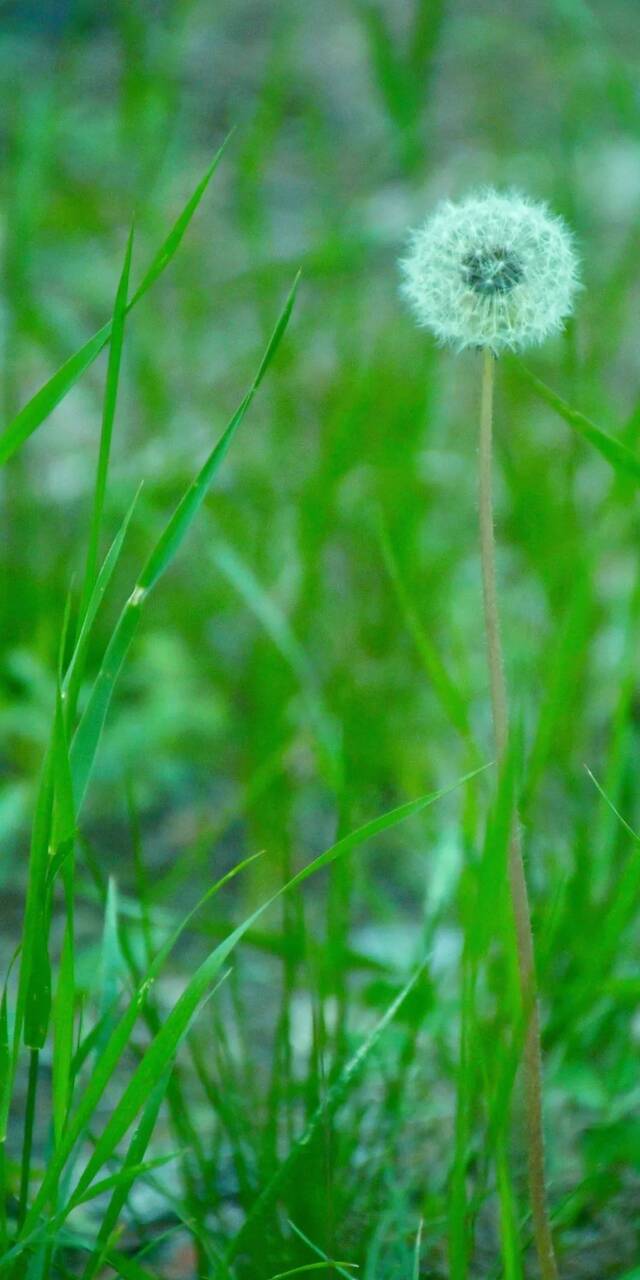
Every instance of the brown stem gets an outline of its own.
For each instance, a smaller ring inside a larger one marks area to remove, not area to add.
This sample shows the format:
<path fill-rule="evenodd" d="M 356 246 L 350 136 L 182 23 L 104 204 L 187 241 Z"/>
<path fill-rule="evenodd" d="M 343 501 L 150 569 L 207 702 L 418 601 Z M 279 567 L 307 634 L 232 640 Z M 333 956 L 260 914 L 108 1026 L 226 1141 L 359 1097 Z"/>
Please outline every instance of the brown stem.
<path fill-rule="evenodd" d="M 518 820 L 514 813 L 508 860 L 509 882 L 515 922 L 522 1003 L 527 1019 L 523 1057 L 523 1066 L 529 1183 L 535 1244 L 543 1280 L 557 1280 L 558 1274 L 546 1201 L 542 1104 L 542 1076 L 539 1017 L 531 920 Z M 492 494 L 492 444 L 494 357 L 490 349 L 485 349 L 483 355 L 479 461 L 479 511 L 484 610 L 494 732 L 498 762 L 502 763 L 508 746 L 508 704 L 501 641 L 495 565 L 495 547 Z"/>

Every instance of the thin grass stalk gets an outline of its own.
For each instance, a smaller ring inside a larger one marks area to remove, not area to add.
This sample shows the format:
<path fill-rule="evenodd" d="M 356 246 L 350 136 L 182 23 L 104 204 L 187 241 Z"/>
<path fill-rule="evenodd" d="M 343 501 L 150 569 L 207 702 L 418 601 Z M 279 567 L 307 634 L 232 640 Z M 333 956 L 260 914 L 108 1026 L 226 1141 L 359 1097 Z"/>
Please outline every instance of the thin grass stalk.
<path fill-rule="evenodd" d="M 539 1016 L 531 919 L 517 814 L 514 813 L 508 860 L 509 878 L 516 932 L 520 986 L 523 1008 L 528 1014 L 523 1053 L 523 1074 L 529 1185 L 535 1246 L 543 1280 L 557 1280 L 558 1274 L 546 1198 L 544 1142 L 542 1108 L 542 1075 Z M 498 763 L 503 763 L 508 745 L 508 702 L 501 641 L 495 562 L 495 545 L 492 490 L 493 397 L 495 358 L 488 346 L 483 353 L 479 454 L 479 513 L 484 612 L 494 734 Z"/>
<path fill-rule="evenodd" d="M 106 385 L 103 405 L 101 429 L 94 493 L 80 612 L 80 626 L 86 613 L 98 573 L 101 531 L 105 501 L 114 422 L 118 397 L 120 367 L 127 311 L 127 299 L 133 243 L 133 226 L 128 237 L 124 261 L 115 301 L 112 322 Z"/>
<path fill-rule="evenodd" d="M 7 1208 L 7 1197 L 8 1191 L 6 1161 L 6 1143 L 3 1139 L 0 1143 L 0 1257 L 4 1253 L 8 1245 L 9 1237 L 8 1231 Z"/>
<path fill-rule="evenodd" d="M 18 1227 L 22 1227 L 26 1214 L 28 1202 L 30 1180 L 34 1122 L 39 1070 L 39 1049 L 31 1049 L 30 1053 L 28 1083 L 25 1116 L 21 1169 L 18 1215 Z"/>

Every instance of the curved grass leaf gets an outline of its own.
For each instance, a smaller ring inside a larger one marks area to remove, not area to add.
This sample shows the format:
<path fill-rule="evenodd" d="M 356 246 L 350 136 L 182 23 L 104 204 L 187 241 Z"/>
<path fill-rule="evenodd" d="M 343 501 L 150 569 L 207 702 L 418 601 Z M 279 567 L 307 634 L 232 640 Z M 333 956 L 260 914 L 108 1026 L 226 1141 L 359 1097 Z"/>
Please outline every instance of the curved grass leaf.
<path fill-rule="evenodd" d="M 338 1274 L 349 1275 L 345 1268 L 350 1267 L 357 1271 L 357 1264 L 335 1261 L 327 1257 L 325 1261 L 314 1262 L 303 1264 L 283 1272 L 279 1272 L 270 1278 L 270 1280 L 286 1280 L 290 1277 L 321 1271 L 326 1274 L 330 1270 L 336 1271 Z"/>
<path fill-rule="evenodd" d="M 104 659 L 71 745 L 70 755 L 76 807 L 79 812 L 84 797 L 113 691 L 125 658 L 138 626 L 143 602 L 173 559 L 204 499 L 212 479 L 224 459 L 233 439 L 277 350 L 285 331 L 293 308 L 299 277 L 297 275 L 276 325 L 252 385 L 196 477 L 184 495 L 153 549 L 121 614 L 106 651 Z"/>
<path fill-rule="evenodd" d="M 0 465 L 5 463 L 53 411 L 100 353 L 111 338 L 113 319 L 95 333 L 78 351 L 74 353 L 22 408 L 0 436 Z M 154 257 L 151 264 L 126 308 L 127 314 L 152 286 L 171 261 L 218 165 L 231 134 L 229 134 L 215 155 L 212 162 Z"/>
<path fill-rule="evenodd" d="M 287 1155 L 261 1192 L 248 1214 L 240 1230 L 231 1242 L 225 1256 L 227 1264 L 235 1258 L 252 1230 L 277 1198 L 286 1179 L 324 1121 L 332 1116 L 345 1099 L 389 1023 L 391 1022 L 424 971 L 429 961 L 425 960 L 412 975 L 355 1053 L 348 1061 L 314 1112 L 300 1137 L 295 1142 Z"/>
<path fill-rule="evenodd" d="M 624 444 L 604 431 L 581 412 L 575 409 L 537 377 L 519 360 L 513 362 L 520 373 L 534 392 L 599 452 L 616 472 L 627 479 L 632 479 L 636 485 L 640 485 L 640 459 Z"/>
<path fill-rule="evenodd" d="M 131 1257 L 114 1250 L 110 1250 L 106 1257 L 106 1261 L 111 1268 L 120 1276 L 125 1280 L 157 1280 L 157 1275 L 143 1267 Z"/>
<path fill-rule="evenodd" d="M 350 1270 L 359 1270 L 358 1264 L 346 1262 L 342 1263 L 334 1260 L 330 1260 L 323 1250 L 316 1244 L 289 1218 L 288 1223 L 295 1235 L 299 1237 L 325 1264 L 330 1262 L 334 1269 L 347 1280 L 353 1280 L 346 1268 Z"/>
<path fill-rule="evenodd" d="M 204 961 L 193 976 L 144 1055 L 113 1112 L 73 1193 L 74 1199 L 82 1195 L 113 1151 L 149 1096 L 149 1092 L 170 1065 L 198 1007 L 236 945 L 265 911 L 285 893 L 297 887 L 318 871 L 379 833 L 422 811 L 478 774 L 479 769 L 445 788 L 422 796 L 377 817 L 341 839 L 316 858 L 245 919 Z M 93 1074 L 75 1112 L 70 1118 L 62 1143 L 50 1161 L 37 1194 L 28 1212 L 19 1241 L 9 1253 L 16 1257 L 38 1233 L 38 1220 L 80 1135 L 84 1132 L 127 1045 L 150 983 L 157 977 L 170 949 L 197 908 L 196 907 L 156 959 L 147 977 L 135 995 L 95 1066 Z M 227 876 L 205 895 L 205 901 L 227 880 Z M 385 1016 L 388 1020 L 399 1005 L 395 1002 Z M 401 999 L 408 993 L 405 987 Z"/>
<path fill-rule="evenodd" d="M 210 887 L 161 948 L 118 1023 L 114 1028 L 101 1054 L 97 1060 L 89 1082 L 74 1112 L 69 1118 L 59 1145 L 50 1161 L 40 1190 L 25 1222 L 25 1231 L 31 1224 L 32 1217 L 37 1218 L 41 1198 L 52 1191 L 79 1137 L 84 1133 L 121 1058 L 129 1043 L 134 1025 L 143 1008 L 148 991 L 158 976 L 169 954 L 198 911 L 225 885 L 254 861 L 260 855 L 252 855 L 235 866 Z M 85 1039 L 72 1065 L 73 1071 L 76 1075 L 98 1040 L 105 1020 L 100 1020 Z M 30 1232 L 19 1247 L 11 1253 L 12 1258 L 39 1233 L 35 1230 Z"/>
<path fill-rule="evenodd" d="M 145 1107 L 139 1124 L 134 1134 L 121 1170 L 117 1175 L 111 1199 L 102 1219 L 96 1242 L 96 1247 L 90 1256 L 81 1280 L 92 1280 L 93 1276 L 100 1270 L 109 1247 L 109 1242 L 116 1227 L 121 1212 L 126 1202 L 132 1182 L 140 1168 L 157 1119 L 158 1114 L 168 1083 L 169 1076 L 166 1072 L 155 1085 Z M 108 1179 L 101 1185 L 105 1190 Z"/>

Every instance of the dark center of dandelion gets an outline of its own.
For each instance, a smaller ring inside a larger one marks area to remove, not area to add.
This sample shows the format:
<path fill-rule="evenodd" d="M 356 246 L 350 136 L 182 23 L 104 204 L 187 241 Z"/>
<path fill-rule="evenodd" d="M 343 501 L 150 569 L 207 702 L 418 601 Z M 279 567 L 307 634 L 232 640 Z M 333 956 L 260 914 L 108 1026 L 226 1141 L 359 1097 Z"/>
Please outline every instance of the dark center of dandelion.
<path fill-rule="evenodd" d="M 507 293 L 523 280 L 524 273 L 519 261 L 510 250 L 499 248 L 470 251 L 462 261 L 462 270 L 464 282 L 475 292 L 483 296 Z"/>

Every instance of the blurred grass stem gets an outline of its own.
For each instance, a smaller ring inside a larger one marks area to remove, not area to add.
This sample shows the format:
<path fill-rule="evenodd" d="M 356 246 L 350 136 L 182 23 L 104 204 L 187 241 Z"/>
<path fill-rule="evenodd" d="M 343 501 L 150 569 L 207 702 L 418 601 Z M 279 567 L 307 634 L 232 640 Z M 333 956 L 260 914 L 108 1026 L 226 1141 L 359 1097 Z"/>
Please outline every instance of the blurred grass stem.
<path fill-rule="evenodd" d="M 21 1169 L 20 1192 L 18 1214 L 18 1226 L 21 1227 L 25 1219 L 28 1201 L 30 1177 L 34 1122 L 39 1066 L 39 1051 L 36 1047 L 30 1050 L 29 1068 Z"/>
<path fill-rule="evenodd" d="M 509 850 L 509 877 L 516 931 L 520 985 L 524 1012 L 527 1017 L 523 1058 L 523 1067 L 529 1183 L 535 1244 L 543 1280 L 557 1280 L 558 1273 L 550 1227 L 545 1188 L 540 1031 L 531 918 L 517 815 L 514 814 Z M 492 486 L 492 448 L 495 357 L 488 347 L 483 353 L 479 456 L 479 509 L 481 558 L 485 624 L 494 732 L 498 763 L 503 763 L 508 746 L 508 703 L 502 651 L 496 578 Z"/>

